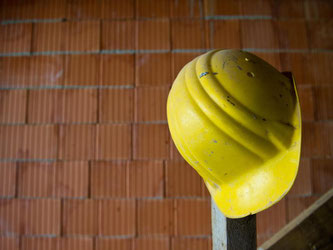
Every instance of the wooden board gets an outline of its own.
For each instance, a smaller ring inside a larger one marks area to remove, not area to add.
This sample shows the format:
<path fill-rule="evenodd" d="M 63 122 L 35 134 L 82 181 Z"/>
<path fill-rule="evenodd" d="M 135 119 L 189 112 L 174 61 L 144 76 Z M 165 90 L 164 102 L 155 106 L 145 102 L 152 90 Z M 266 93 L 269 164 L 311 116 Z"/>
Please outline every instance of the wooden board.
<path fill-rule="evenodd" d="M 325 194 L 312 205 L 293 220 L 282 229 L 269 240 L 264 243 L 259 249 L 261 250 L 268 249 L 272 250 L 289 249 L 309 249 L 313 250 L 318 249 L 333 249 L 333 188 Z"/>

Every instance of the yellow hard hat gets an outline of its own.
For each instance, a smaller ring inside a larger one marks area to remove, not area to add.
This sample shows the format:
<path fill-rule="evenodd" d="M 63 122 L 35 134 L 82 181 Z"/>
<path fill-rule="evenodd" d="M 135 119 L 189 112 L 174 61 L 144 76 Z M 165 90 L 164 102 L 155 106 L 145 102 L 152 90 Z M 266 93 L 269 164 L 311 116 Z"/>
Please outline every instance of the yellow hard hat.
<path fill-rule="evenodd" d="M 301 136 L 301 119 L 300 106 L 294 81 L 278 71 L 265 61 L 250 53 L 238 50 L 213 50 L 196 58 L 183 67 L 174 82 L 168 97 L 167 112 L 169 128 L 176 147 L 184 158 L 203 178 L 209 191 L 220 210 L 229 218 L 240 218 L 264 210 L 280 200 L 290 189 L 296 177 L 300 158 Z"/>

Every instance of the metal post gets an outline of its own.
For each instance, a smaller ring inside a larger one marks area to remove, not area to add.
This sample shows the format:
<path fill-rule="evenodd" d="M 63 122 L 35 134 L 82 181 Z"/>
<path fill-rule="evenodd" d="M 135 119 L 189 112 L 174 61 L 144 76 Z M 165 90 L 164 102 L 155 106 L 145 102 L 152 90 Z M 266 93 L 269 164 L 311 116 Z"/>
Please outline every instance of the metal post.
<path fill-rule="evenodd" d="M 230 219 L 225 217 L 220 211 L 212 198 L 212 222 L 213 244 L 213 250 L 256 250 L 256 215 L 251 215 L 243 218 L 237 219 Z"/>

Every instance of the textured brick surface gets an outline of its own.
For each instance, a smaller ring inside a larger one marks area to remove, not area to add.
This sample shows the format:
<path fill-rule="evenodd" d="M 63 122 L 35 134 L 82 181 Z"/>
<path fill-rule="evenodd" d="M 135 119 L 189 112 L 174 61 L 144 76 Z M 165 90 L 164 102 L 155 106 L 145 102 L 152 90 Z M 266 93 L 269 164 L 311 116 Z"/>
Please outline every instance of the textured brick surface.
<path fill-rule="evenodd" d="M 159 160 L 138 160 L 134 161 L 131 161 L 129 165 L 129 195 L 132 197 L 162 197 L 164 193 L 164 179 L 163 162 Z"/>
<path fill-rule="evenodd" d="M 138 233 L 141 235 L 172 235 L 174 227 L 173 228 L 174 206 L 174 200 L 143 200 L 138 202 Z"/>
<path fill-rule="evenodd" d="M 61 215 L 61 203 L 60 199 L 48 199 L 22 199 L 20 200 L 22 224 L 22 233 L 28 235 L 60 235 Z"/>
<path fill-rule="evenodd" d="M 198 236 L 209 235 L 211 234 L 211 225 L 210 212 L 211 214 L 210 205 L 210 199 L 176 199 L 176 217 L 177 225 L 175 231 L 176 235 Z"/>
<path fill-rule="evenodd" d="M 170 49 L 170 24 L 168 19 L 161 19 L 157 20 L 143 20 L 137 22 L 137 31 L 136 48 L 140 50 L 166 50 Z"/>
<path fill-rule="evenodd" d="M 193 238 L 177 237 L 172 240 L 172 249 L 175 250 L 191 249 L 202 250 L 210 250 L 211 248 L 209 238 Z"/>
<path fill-rule="evenodd" d="M 240 24 L 239 20 L 219 20 L 215 21 L 209 21 L 207 24 L 207 31 L 208 39 L 210 42 L 210 48 L 239 48 L 241 47 L 240 32 Z M 228 34 L 227 36 L 223 36 L 220 34 Z"/>
<path fill-rule="evenodd" d="M 66 235 L 96 235 L 98 231 L 98 201 L 94 200 L 85 200 L 69 199 L 63 201 L 62 222 L 62 232 Z"/>
<path fill-rule="evenodd" d="M 287 220 L 286 213 L 286 198 L 285 198 L 280 201 L 280 202 L 265 210 L 260 213 L 257 214 L 257 237 L 259 242 L 261 242 L 261 243 L 269 238 L 286 224 Z"/>
<path fill-rule="evenodd" d="M 115 124 L 111 125 L 98 125 L 96 129 L 96 159 L 100 160 L 119 159 L 126 159 L 130 158 L 131 154 L 131 145 L 132 141 L 131 134 L 131 126 L 122 124 Z"/>
<path fill-rule="evenodd" d="M 128 192 L 128 163 L 125 161 L 120 162 L 118 161 L 114 161 L 110 162 L 106 161 L 97 161 L 91 163 L 91 179 L 90 183 L 91 187 L 91 196 L 95 198 L 105 198 L 122 197 L 126 197 Z"/>
<path fill-rule="evenodd" d="M 155 87 L 140 87 L 136 88 L 135 97 L 135 121 L 139 122 L 142 121 L 167 121 L 166 112 L 166 107 L 167 99 L 169 91 L 169 86 L 157 86 Z"/>
<path fill-rule="evenodd" d="M 170 54 L 166 53 L 161 54 L 158 53 L 154 54 L 141 54 L 136 56 L 136 85 L 166 85 L 171 84 L 171 79 L 170 75 L 171 71 L 171 67 Z"/>
<path fill-rule="evenodd" d="M 203 183 L 200 177 L 194 169 L 190 166 L 183 160 L 175 160 L 171 161 L 166 161 L 166 195 L 170 197 L 180 197 L 184 196 L 184 197 L 188 196 L 192 197 L 197 196 L 201 197 L 203 190 Z"/>
<path fill-rule="evenodd" d="M 135 200 L 129 200 L 121 199 L 117 200 L 113 199 L 114 200 L 102 200 L 100 201 L 99 228 L 98 235 L 104 235 L 133 236 L 135 233 L 135 222 L 136 218 L 135 215 L 136 207 Z"/>
<path fill-rule="evenodd" d="M 96 126 L 92 125 L 61 125 L 59 129 L 59 153 L 58 155 L 59 159 L 68 160 L 88 160 L 95 159 L 96 145 Z"/>
<path fill-rule="evenodd" d="M 101 89 L 99 92 L 99 121 L 103 123 L 104 122 L 108 123 L 109 122 L 128 122 L 133 121 L 134 105 L 133 106 L 134 98 L 134 89 Z"/>
<path fill-rule="evenodd" d="M 169 90 L 174 80 L 184 65 L 208 49 L 245 48 L 262 58 L 281 71 L 292 71 L 295 78 L 302 111 L 302 155 L 296 180 L 286 198 L 257 216 L 258 245 L 268 239 L 284 225 L 309 206 L 332 186 L 333 126 L 332 55 L 332 28 L 333 4 L 326 0 L 190 0 L 123 0 L 119 1 L 101 0 L 2 0 L 0 7 L 0 249 L 27 250 L 79 250 L 152 250 L 211 249 L 210 195 L 202 179 L 182 158 L 171 139 L 166 121 L 166 103 Z"/>
<path fill-rule="evenodd" d="M 26 108 L 27 95 L 27 91 L 25 90 L 0 90 L 0 98 L 1 102 L 0 113 L 0 123 L 24 123 L 26 119 L 26 114 L 27 106 Z M 15 112 L 12 111 L 15 110 Z"/>
<path fill-rule="evenodd" d="M 150 158 L 157 159 L 164 159 L 168 158 L 169 152 L 169 142 L 170 138 L 167 125 L 163 124 L 138 124 L 134 126 L 134 159 L 146 159 Z"/>
<path fill-rule="evenodd" d="M 20 24 L 15 24 L 1 25 L 0 28 L 0 53 L 23 52 L 30 52 L 31 48 L 32 30 L 32 24 L 30 23 L 18 23 Z"/>
<path fill-rule="evenodd" d="M 0 196 L 7 197 L 11 197 L 15 196 L 16 192 L 16 186 L 17 166 L 15 162 L 1 162 L 0 165 Z"/>
<path fill-rule="evenodd" d="M 171 44 L 173 49 L 201 49 L 206 48 L 205 31 L 205 25 L 204 21 L 200 20 L 176 20 L 171 22 L 171 28 L 172 26 L 171 34 L 172 44 Z"/>

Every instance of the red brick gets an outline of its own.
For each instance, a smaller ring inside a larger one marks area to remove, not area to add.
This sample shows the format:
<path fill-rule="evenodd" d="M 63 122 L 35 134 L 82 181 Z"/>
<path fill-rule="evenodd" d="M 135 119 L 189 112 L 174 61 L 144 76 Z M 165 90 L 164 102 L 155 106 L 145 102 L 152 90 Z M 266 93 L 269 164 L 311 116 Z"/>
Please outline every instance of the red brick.
<path fill-rule="evenodd" d="M 293 220 L 296 217 L 302 212 L 315 202 L 319 197 L 314 196 L 310 196 L 308 197 L 288 197 L 287 202 L 288 220 L 289 221 Z"/>
<path fill-rule="evenodd" d="M 183 19 L 185 20 L 172 20 L 171 25 L 172 49 L 203 49 L 207 47 L 205 39 L 206 39 L 205 30 L 205 23 L 201 20 L 193 20 L 187 19 L 189 20 Z"/>
<path fill-rule="evenodd" d="M 131 156 L 131 150 L 132 140 L 131 129 L 131 125 L 119 124 L 113 124 L 111 125 L 98 125 L 96 133 L 97 133 L 96 149 L 96 159 L 102 160 L 115 159 L 129 159 Z"/>
<path fill-rule="evenodd" d="M 191 249 L 202 250 L 209 250 L 211 249 L 210 245 L 209 238 L 186 238 L 176 237 L 172 239 L 172 249 L 175 250 Z"/>
<path fill-rule="evenodd" d="M 23 2 L 19 0 L 3 0 L 2 2 L 1 0 L 0 13 L 0 19 L 3 20 L 13 20 L 32 19 L 33 17 L 33 3 L 35 3 L 31 0 L 27 0 Z"/>
<path fill-rule="evenodd" d="M 284 71 L 288 71 L 292 72 L 295 78 L 297 85 L 306 84 L 314 84 L 314 76 L 312 68 L 314 66 L 310 64 L 310 54 L 304 53 L 282 53 L 281 56 L 281 70 Z"/>
<path fill-rule="evenodd" d="M 327 19 L 329 20 L 309 21 L 308 20 L 309 39 L 309 43 L 312 49 L 325 49 L 329 50 L 333 49 L 333 38 L 331 34 L 333 33 L 333 19 Z M 299 30 L 296 32 L 299 33 Z"/>
<path fill-rule="evenodd" d="M 56 167 L 55 195 L 58 197 L 80 197 L 80 198 L 88 196 L 89 182 L 89 169 L 88 162 L 79 161 L 73 162 L 66 161 L 62 162 L 57 162 L 54 167 Z"/>
<path fill-rule="evenodd" d="M 22 250 L 30 250 L 41 249 L 54 250 L 58 250 L 60 246 L 60 238 L 51 237 L 53 238 L 45 237 L 22 237 L 21 242 L 21 246 Z"/>
<path fill-rule="evenodd" d="M 129 195 L 132 197 L 162 197 L 164 192 L 164 184 L 163 161 L 155 161 L 151 160 L 149 161 L 131 161 L 129 165 Z"/>
<path fill-rule="evenodd" d="M 0 53 L 26 52 L 30 52 L 31 48 L 32 28 L 32 24 L 30 23 L 18 23 L 16 24 L 11 24 L 1 25 L 0 28 Z"/>
<path fill-rule="evenodd" d="M 173 215 L 174 207 L 174 200 L 140 200 L 138 203 L 138 235 L 173 235 L 173 223 L 174 213 Z"/>
<path fill-rule="evenodd" d="M 297 89 L 299 99 L 301 107 L 302 120 L 305 121 L 313 121 L 314 119 L 314 106 L 315 100 L 312 86 L 307 86 L 299 85 Z"/>
<path fill-rule="evenodd" d="M 258 15 L 265 16 L 272 16 L 272 9 L 274 0 L 254 0 L 250 1 L 246 0 L 240 0 L 241 11 L 242 15 L 249 16 L 254 15 L 254 16 Z"/>
<path fill-rule="evenodd" d="M 60 250 L 58 249 L 65 250 L 92 250 L 93 248 L 93 239 L 88 237 L 84 237 L 80 236 L 79 238 L 73 237 L 51 237 L 53 238 L 45 237 L 23 237 L 22 240 L 22 250 L 48 249 L 49 250 Z"/>
<path fill-rule="evenodd" d="M 305 21 L 301 20 L 278 20 L 277 23 L 279 38 L 280 47 L 284 49 L 308 49 L 308 46 L 309 48 L 307 36 L 306 25 Z"/>
<path fill-rule="evenodd" d="M 195 236 L 211 235 L 211 220 L 210 203 L 210 199 L 176 199 L 176 227 L 175 231 L 176 235 L 190 235 Z"/>
<path fill-rule="evenodd" d="M 97 89 L 68 89 L 62 91 L 63 103 L 62 110 L 62 117 L 61 122 L 65 123 L 76 122 L 97 122 Z"/>
<path fill-rule="evenodd" d="M 99 122 L 129 122 L 133 121 L 134 93 L 134 89 L 99 89 Z"/>
<path fill-rule="evenodd" d="M 62 96 L 61 94 L 62 90 L 52 89 L 41 89 L 37 90 L 29 90 L 28 109 L 28 123 L 54 123 L 61 122 L 62 120 L 61 110 L 63 109 L 62 102 Z"/>
<path fill-rule="evenodd" d="M 20 148 L 22 144 L 24 132 L 24 130 L 23 126 L 9 126 L 4 125 L 0 126 L 0 157 L 5 159 L 7 158 L 16 159 L 14 158 L 19 158 L 19 154 L 21 153 Z"/>
<path fill-rule="evenodd" d="M 194 17 L 198 17 L 202 16 L 203 12 L 202 14 L 201 2 L 199 1 L 178 0 L 172 0 L 170 8 L 171 8 L 171 14 L 170 12 L 171 17 L 189 17 L 193 18 Z"/>
<path fill-rule="evenodd" d="M 63 71 L 64 65 L 64 61 L 62 56 L 33 56 L 28 58 L 28 65 L 21 65 L 19 66 L 27 67 L 25 72 L 16 77 L 21 77 L 24 82 L 24 86 L 45 86 L 62 85 L 63 81 L 64 69 Z"/>
<path fill-rule="evenodd" d="M 88 160 L 95 159 L 96 135 L 96 127 L 93 125 L 61 125 L 59 135 L 59 159 L 70 160 Z"/>
<path fill-rule="evenodd" d="M 291 189 L 288 194 L 288 197 L 292 196 L 307 195 L 311 195 L 312 193 L 312 185 L 311 168 L 310 159 L 304 158 L 300 160 L 300 163 L 297 176 L 295 181 Z"/>
<path fill-rule="evenodd" d="M 134 16 L 134 1 L 136 0 L 126 0 L 118 1 L 102 0 L 102 18 L 105 19 L 127 18 L 133 18 Z"/>
<path fill-rule="evenodd" d="M 164 159 L 168 158 L 169 154 L 169 139 L 170 141 L 169 135 L 168 128 L 166 124 L 135 124 L 134 127 L 134 159 L 144 159 L 151 158 L 160 159 Z"/>
<path fill-rule="evenodd" d="M 75 199 L 73 200 L 67 199 L 63 201 L 62 224 L 62 230 L 65 235 L 96 235 L 98 231 L 98 200 L 87 200 L 89 199 L 81 200 Z"/>
<path fill-rule="evenodd" d="M 137 55 L 136 60 L 136 85 L 167 85 L 171 84 L 171 64 L 170 53 L 164 53 L 162 54 L 141 54 Z"/>
<path fill-rule="evenodd" d="M 199 53 L 172 53 L 172 81 L 174 81 L 181 69 L 188 63 L 195 58 L 201 54 Z"/>
<path fill-rule="evenodd" d="M 34 1 L 33 6 L 33 15 L 34 19 L 56 19 L 65 18 L 66 14 L 67 0 L 49 0 L 47 1 Z"/>
<path fill-rule="evenodd" d="M 169 17 L 170 15 L 170 4 L 171 4 L 169 0 L 162 0 L 158 1 L 150 0 L 136 0 L 136 17 L 139 18 L 152 18 Z"/>
<path fill-rule="evenodd" d="M 306 1 L 300 0 L 289 1 L 287 0 L 281 0 L 277 1 L 274 1 L 273 9 L 274 11 L 273 15 L 279 18 L 304 18 L 304 2 Z"/>
<path fill-rule="evenodd" d="M 204 4 L 205 16 L 227 15 L 239 15 L 241 14 L 240 3 L 239 1 L 233 1 L 231 2 L 227 0 L 203 0 Z"/>
<path fill-rule="evenodd" d="M 137 237 L 139 238 L 135 238 L 134 245 L 134 249 L 137 250 L 154 250 L 158 249 L 159 250 L 169 250 L 170 248 L 170 241 L 168 237 Z"/>
<path fill-rule="evenodd" d="M 316 84 L 319 85 L 323 84 L 323 85 L 332 83 L 333 72 L 332 70 L 331 63 L 333 60 L 333 54 L 331 53 L 312 53 L 310 57 L 310 68 L 314 77 L 315 81 Z"/>
<path fill-rule="evenodd" d="M 50 197 L 54 196 L 54 192 L 56 179 L 56 169 L 52 163 L 34 162 L 26 162 L 24 163 L 18 163 L 18 196 L 27 197 Z"/>
<path fill-rule="evenodd" d="M 169 86 L 157 86 L 155 87 L 137 87 L 135 91 L 135 121 L 139 122 L 142 121 L 167 121 L 166 112 L 166 107 L 167 99 L 169 91 Z"/>
<path fill-rule="evenodd" d="M 0 199 L 0 231 L 1 235 L 12 234 L 16 235 L 17 234 L 21 234 L 22 232 L 23 225 L 22 224 L 22 212 L 20 204 L 20 201 L 16 199 Z"/>
<path fill-rule="evenodd" d="M 96 241 L 96 250 L 107 250 L 111 249 L 122 250 L 132 250 L 133 243 L 133 239 L 131 238 L 126 239 L 108 238 L 97 238 Z"/>
<path fill-rule="evenodd" d="M 189 197 L 197 196 L 202 196 L 203 188 L 203 183 L 199 174 L 189 165 L 183 160 L 176 160 L 178 161 L 172 160 L 174 161 L 166 161 L 166 196 L 171 197 L 191 196 Z"/>
<path fill-rule="evenodd" d="M 92 55 L 88 54 L 86 55 L 67 55 L 65 59 L 65 68 L 64 85 L 99 85 L 100 77 L 100 55 Z"/>
<path fill-rule="evenodd" d="M 333 13 L 333 6 L 331 2 L 326 0 L 310 0 L 305 2 L 304 3 L 305 7 L 305 11 L 307 19 L 329 19 L 332 17 Z"/>
<path fill-rule="evenodd" d="M 135 210 L 136 210 L 135 205 L 135 200 L 129 200 L 121 199 L 117 200 L 113 199 L 114 200 L 101 200 L 100 203 L 99 228 L 99 235 L 108 236 L 124 235 L 131 236 L 135 236 L 135 223 L 136 219 Z"/>
<path fill-rule="evenodd" d="M 101 55 L 101 85 L 134 85 L 134 55 L 126 54 L 122 55 Z"/>
<path fill-rule="evenodd" d="M 98 51 L 100 48 L 100 26 L 99 21 L 68 21 L 70 22 L 44 23 L 36 23 L 34 27 L 33 35 L 33 39 L 32 50 L 35 51 Z"/>
<path fill-rule="evenodd" d="M 183 158 L 176 147 L 172 139 L 170 142 L 170 159 L 175 160 L 184 160 Z"/>
<path fill-rule="evenodd" d="M 61 162 L 53 163 L 31 162 L 27 162 L 25 163 L 19 163 L 18 172 L 19 170 L 18 179 L 18 195 L 25 197 L 82 197 L 87 196 L 88 190 L 88 162 Z"/>
<path fill-rule="evenodd" d="M 64 237 L 60 239 L 60 245 L 59 249 L 64 250 L 92 250 L 94 249 L 94 245 L 93 238 L 87 237 L 83 237 L 81 236 L 76 238 L 72 237 Z"/>
<path fill-rule="evenodd" d="M 124 161 L 120 162 L 119 161 L 109 162 L 101 161 L 91 162 L 91 180 L 90 184 L 91 188 L 91 196 L 98 198 L 104 198 L 125 197 L 127 196 L 128 188 L 128 183 L 127 179 L 128 172 L 127 168 L 128 163 Z"/>
<path fill-rule="evenodd" d="M 279 53 L 275 53 L 259 52 L 252 53 L 256 55 L 270 64 L 278 70 L 281 71 L 281 64 L 280 55 Z"/>
<path fill-rule="evenodd" d="M 331 156 L 333 153 L 333 128 L 332 124 L 328 123 L 317 123 L 303 122 L 302 129 L 302 157 L 318 157 Z"/>
<path fill-rule="evenodd" d="M 58 199 L 32 199 L 28 200 L 24 199 L 20 201 L 21 205 L 23 221 L 22 222 L 23 230 L 23 234 L 32 235 L 36 234 L 39 235 L 56 235 L 60 234 L 61 213 L 61 201 Z"/>
<path fill-rule="evenodd" d="M 91 89 L 70 89 L 60 90 L 54 89 L 52 90 L 46 89 L 29 91 L 28 115 L 28 122 L 35 123 L 51 123 L 53 122 L 58 123 L 81 122 L 96 122 L 97 118 L 97 90 Z"/>
<path fill-rule="evenodd" d="M 97 89 L 66 89 L 61 92 L 63 99 L 63 104 L 60 111 L 62 115 L 61 122 L 65 123 L 76 122 L 97 122 Z"/>
<path fill-rule="evenodd" d="M 16 57 L 5 57 L 0 59 L 0 66 L 2 69 L 0 81 L 0 86 L 13 88 L 14 87 L 47 86 L 59 85 L 62 84 L 63 68 L 63 58 L 60 56 L 33 56 L 29 57 L 25 56 L 20 56 Z"/>
<path fill-rule="evenodd" d="M 124 20 L 119 21 L 102 21 L 102 50 L 131 50 L 135 49 L 135 37 L 132 35 L 135 34 L 135 25 L 134 21 L 130 20 Z"/>
<path fill-rule="evenodd" d="M 67 2 L 67 13 L 66 17 L 70 19 L 99 19 L 101 16 L 101 10 L 102 4 L 101 6 L 101 1 L 89 0 L 79 0 L 81 1 L 75 0 L 70 0 L 68 1 Z"/>
<path fill-rule="evenodd" d="M 35 23 L 33 29 L 32 51 L 62 51 L 66 50 L 67 45 L 66 44 L 67 41 L 64 38 L 64 31 L 66 27 L 66 23 L 64 22 L 52 22 L 48 23 L 48 22 L 44 23 L 43 22 L 39 23 Z"/>
<path fill-rule="evenodd" d="M 314 91 L 315 99 L 314 97 L 315 107 L 315 112 L 316 120 L 332 120 L 333 118 L 333 108 L 332 110 L 333 104 L 333 86 L 319 86 L 315 88 L 314 87 Z"/>
<path fill-rule="evenodd" d="M 6 236 L 0 236 L 0 249 L 4 249 L 4 250 L 8 249 L 9 250 L 20 250 L 20 241 L 18 237 Z"/>
<path fill-rule="evenodd" d="M 283 199 L 274 205 L 270 208 L 263 211 L 257 214 L 257 237 L 258 241 L 262 241 L 261 242 L 271 236 L 278 231 L 287 223 L 286 206 L 286 199 Z"/>
<path fill-rule="evenodd" d="M 56 126 L 52 125 L 17 125 L 13 126 L 0 126 L 0 157 L 3 158 L 40 159 L 55 159 L 57 152 L 57 130 Z"/>
<path fill-rule="evenodd" d="M 136 43 L 137 49 L 142 50 L 170 50 L 170 25 L 168 19 L 161 19 L 159 20 L 145 20 L 137 21 L 137 39 Z"/>
<path fill-rule="evenodd" d="M 208 22 L 208 26 L 209 32 L 208 36 L 210 41 L 210 48 L 216 48 L 220 49 L 221 48 L 225 49 L 230 48 L 240 48 L 241 46 L 240 35 L 240 24 L 239 20 L 213 20 Z"/>
<path fill-rule="evenodd" d="M 241 22 L 241 30 L 242 42 L 243 48 L 250 48 L 271 49 L 279 49 L 278 38 L 276 32 L 274 28 L 271 20 L 245 20 Z"/>
<path fill-rule="evenodd" d="M 27 91 L 25 90 L 0 90 L 0 123 L 24 123 L 26 118 L 26 111 Z"/>
<path fill-rule="evenodd" d="M 7 196 L 5 197 L 15 196 L 16 190 L 16 181 L 17 167 L 15 162 L 0 162 L 0 196 Z"/>
<path fill-rule="evenodd" d="M 318 193 L 322 194 L 326 192 L 330 189 L 332 188 L 333 178 L 333 160 L 331 159 L 313 159 L 312 162 L 312 175 L 313 187 L 314 193 Z"/>
<path fill-rule="evenodd" d="M 57 154 L 58 134 L 58 128 L 53 125 L 30 125 L 28 126 L 24 126 L 24 133 L 23 146 L 20 148 L 19 153 L 20 158 L 44 159 L 55 159 Z"/>

